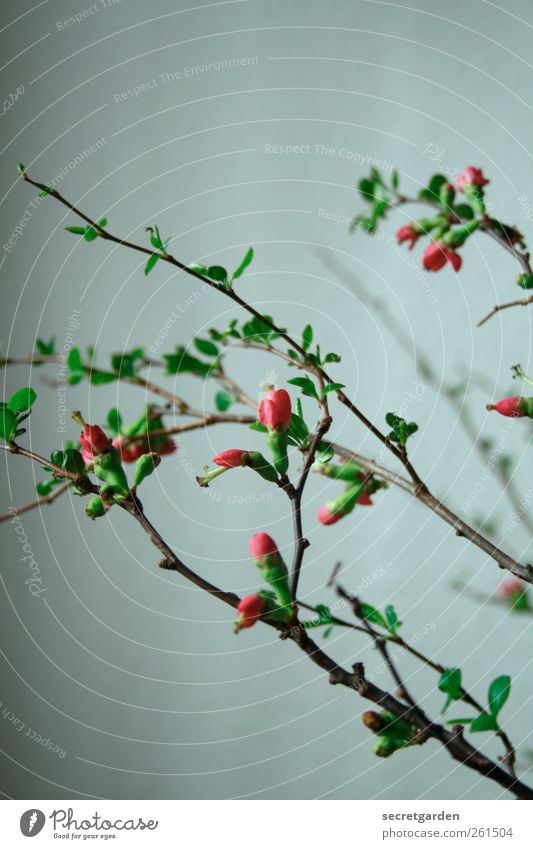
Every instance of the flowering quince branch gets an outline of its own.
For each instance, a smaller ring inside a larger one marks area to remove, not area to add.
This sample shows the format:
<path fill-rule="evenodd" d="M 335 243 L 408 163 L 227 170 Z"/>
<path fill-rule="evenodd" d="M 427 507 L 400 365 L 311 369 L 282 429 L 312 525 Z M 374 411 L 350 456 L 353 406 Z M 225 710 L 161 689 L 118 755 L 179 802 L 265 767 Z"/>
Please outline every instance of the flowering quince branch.
<path fill-rule="evenodd" d="M 448 262 L 457 273 L 462 265 L 462 257 L 455 249 L 463 246 L 471 235 L 478 230 L 493 239 L 516 259 L 523 272 L 516 277 L 516 283 L 523 289 L 533 289 L 533 271 L 522 234 L 514 227 L 489 216 L 486 211 L 484 199 L 484 188 L 489 182 L 479 167 L 467 166 L 457 179 L 455 188 L 442 174 L 433 174 L 426 188 L 420 190 L 418 197 L 409 197 L 400 193 L 398 189 L 399 180 L 397 172 L 393 173 L 392 187 L 387 186 L 378 170 L 373 168 L 370 177 L 359 182 L 359 190 L 364 200 L 371 205 L 371 215 L 359 214 L 352 220 L 351 230 L 363 227 L 370 233 L 375 232 L 379 220 L 387 215 L 388 211 L 409 204 L 423 203 L 435 209 L 439 213 L 431 219 L 422 218 L 399 228 L 396 234 L 399 244 L 407 242 L 411 251 L 421 237 L 430 236 L 430 241 L 423 253 L 422 263 L 426 270 L 433 272 L 440 271 Z M 533 302 L 533 296 L 497 305 L 483 318 L 478 322 L 478 327 L 484 324 L 499 311 L 520 305 L 525 306 Z M 464 195 L 464 202 L 457 203 L 455 198 L 456 188 Z M 522 247 L 523 251 L 516 250 L 517 243 Z"/>
<path fill-rule="evenodd" d="M 362 626 L 354 625 L 343 620 L 336 620 L 340 625 L 370 634 L 375 646 L 379 650 L 405 701 L 413 708 L 419 710 L 413 698 L 408 694 L 388 651 L 387 641 L 397 645 L 440 674 L 439 689 L 448 694 L 448 700 L 443 711 L 444 712 L 453 700 L 460 700 L 471 706 L 482 715 L 484 711 L 482 705 L 470 695 L 462 685 L 460 670 L 441 666 L 404 641 L 397 632 L 398 623 L 393 608 L 389 606 L 388 611 L 393 611 L 392 625 L 387 623 L 375 609 L 349 594 L 335 580 L 335 572 L 330 582 L 334 584 L 337 595 L 350 605 L 357 619 L 362 622 Z M 502 742 L 506 753 L 503 760 L 511 775 L 516 779 L 515 763 L 516 759 L 515 750 L 508 735 L 499 727 L 495 732 Z M 404 747 L 407 741 L 400 739 L 400 741 L 381 741 L 377 745 L 380 756 L 388 756 L 398 748 Z M 368 713 L 362 717 L 364 724 L 375 732 L 384 732 L 383 722 L 377 715 Z M 376 632 L 371 623 L 376 623 L 388 629 L 385 634 Z M 420 718 L 425 724 L 430 722 L 421 711 Z M 513 582 L 515 578 L 508 581 Z"/>
<path fill-rule="evenodd" d="M 408 454 L 407 443 L 418 427 L 390 411 L 385 418 L 391 432 L 383 433 L 349 399 L 342 384 L 333 381 L 324 365 L 341 359 L 334 353 L 321 356 L 318 344 L 311 350 L 312 328 L 304 328 L 301 344 L 269 317 L 262 315 L 235 292 L 233 285 L 254 257 L 251 248 L 231 276 L 220 266 L 187 266 L 169 254 L 156 226 L 147 228 L 152 250 L 109 234 L 106 219 L 93 221 L 54 190 L 30 179 L 22 169 L 24 179 L 80 216 L 87 226 L 66 228 L 89 242 L 101 237 L 147 255 L 145 274 L 151 273 L 157 262 L 165 261 L 223 293 L 252 317 L 240 332 L 234 320 L 224 332 L 210 330 L 211 339 L 194 339 L 194 345 L 209 363 L 192 356 L 184 347 L 165 357 L 168 375 L 184 371 L 215 380 L 226 390 L 216 398 L 218 413 L 195 412 L 184 400 L 138 375 L 139 367 L 164 365 L 146 358 L 140 349 L 113 357 L 111 373 L 83 363 L 79 350 L 70 351 L 68 362 L 72 384 L 86 376 L 95 384 L 119 380 L 140 386 L 170 402 L 172 412 L 198 420 L 173 428 L 162 426 L 162 411 L 149 404 L 139 420 L 124 428 L 118 410 L 111 410 L 107 418 L 111 437 L 98 425 L 86 424 L 79 412 L 73 415 L 82 429 L 78 446 L 52 452 L 50 461 L 21 447 L 15 439 L 25 431 L 20 425 L 29 414 L 36 395 L 30 388 L 17 391 L 2 408 L 0 423 L 6 451 L 33 459 L 76 494 L 92 496 L 84 509 L 93 520 L 108 515 L 111 509 L 123 509 L 135 519 L 163 557 L 159 566 L 176 572 L 237 610 L 235 631 L 250 628 L 260 621 L 278 630 L 282 638 L 293 642 L 316 664 L 330 674 L 330 683 L 346 685 L 385 710 L 385 714 L 368 717 L 368 726 L 380 724 L 378 755 L 382 756 L 433 737 L 445 745 L 455 759 L 496 781 L 520 798 L 533 798 L 533 792 L 514 775 L 514 750 L 497 723 L 498 713 L 509 694 L 510 680 L 504 675 L 492 682 L 486 711 L 466 693 L 460 682 L 460 670 L 442 669 L 439 687 L 450 701 L 465 700 L 480 713 L 471 720 L 462 720 L 472 731 L 493 730 L 505 744 L 507 773 L 466 741 L 457 720 L 453 731 L 431 722 L 406 690 L 385 645 L 388 640 L 404 646 L 396 631 L 400 624 L 390 604 L 385 617 L 358 599 L 350 601 L 361 626 L 351 626 L 370 635 L 401 691 L 398 699 L 367 680 L 362 664 L 355 664 L 353 674 L 343 669 L 310 639 L 307 629 L 336 621 L 324 607 L 316 608 L 318 619 L 307 624 L 298 620 L 298 587 L 307 541 L 302 528 L 301 501 L 311 470 L 345 483 L 345 491 L 320 511 L 326 525 L 351 513 L 357 504 L 371 506 L 371 495 L 390 481 L 409 492 L 507 569 L 533 582 L 533 570 L 515 561 L 478 534 L 434 497 L 415 471 Z M 147 517 L 137 492 L 146 477 L 155 471 L 162 457 L 177 450 L 171 434 L 227 421 L 250 423 L 251 416 L 226 414 L 227 405 L 236 401 L 258 412 L 252 428 L 265 432 L 271 461 L 258 452 L 240 448 L 223 450 L 214 459 L 217 469 L 198 478 L 203 487 L 227 471 L 246 467 L 285 492 L 291 503 L 294 531 L 294 554 L 289 571 L 272 537 L 258 531 L 250 541 L 250 553 L 268 587 L 241 599 L 234 593 L 221 589 L 190 569 L 165 541 Z M 253 346 L 282 357 L 305 374 L 288 382 L 319 404 L 320 419 L 314 433 L 308 432 L 299 398 L 294 412 L 288 390 L 269 386 L 260 407 L 225 373 L 219 348 L 235 338 L 246 347 Z M 342 447 L 323 441 L 332 423 L 328 404 L 331 393 L 399 460 L 409 477 L 405 478 Z M 471 224 L 455 228 L 453 238 L 443 229 L 440 253 L 430 263 L 457 262 L 451 255 L 476 228 Z M 289 445 L 295 446 L 303 455 L 303 467 L 295 484 L 289 479 Z M 478 176 L 464 186 L 474 209 L 483 202 Z M 34 362 L 54 354 L 44 342 L 40 344 Z M 290 346 L 286 354 L 270 344 L 277 337 Z M 122 463 L 135 463 L 130 482 Z M 440 668 L 413 649 L 413 654 L 440 672 Z M 342 458 L 340 463 L 330 462 L 335 452 Z M 516 415 L 530 415 L 518 405 Z M 374 629 L 375 625 L 386 628 L 383 635 Z"/>

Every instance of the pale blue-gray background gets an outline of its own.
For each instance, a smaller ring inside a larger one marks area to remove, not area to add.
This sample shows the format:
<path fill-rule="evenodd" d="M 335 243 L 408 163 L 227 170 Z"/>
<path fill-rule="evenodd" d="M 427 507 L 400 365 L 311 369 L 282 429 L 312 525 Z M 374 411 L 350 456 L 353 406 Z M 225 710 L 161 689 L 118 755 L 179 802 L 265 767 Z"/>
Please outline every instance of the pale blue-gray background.
<path fill-rule="evenodd" d="M 97 344 L 102 364 L 110 351 L 154 343 L 171 314 L 179 315 L 161 352 L 237 315 L 230 303 L 161 265 L 146 279 L 139 256 L 103 243 L 83 244 L 62 229 L 76 221 L 50 199 L 32 209 L 33 191 L 16 179 L 19 160 L 40 180 L 61 176 L 61 190 L 95 217 L 106 213 L 113 231 L 143 241 L 145 226 L 157 220 L 179 258 L 235 265 L 251 243 L 257 256 L 238 289 L 296 333 L 310 320 L 322 347 L 344 355 L 335 372 L 370 418 L 381 424 L 387 410 L 401 407 L 421 424 L 413 448 L 417 467 L 438 494 L 466 515 L 497 518 L 496 539 L 518 556 L 528 558 L 528 534 L 510 527 L 512 511 L 491 464 L 484 469 L 444 397 L 420 379 L 413 359 L 387 333 L 380 313 L 360 302 L 359 287 L 380 298 L 446 383 L 482 373 L 497 397 L 511 388 L 509 366 L 518 361 L 527 368 L 531 341 L 530 312 L 517 308 L 477 330 L 474 323 L 497 301 L 517 297 L 514 260 L 480 236 L 465 248 L 463 270 L 430 276 L 418 270 L 419 256 L 395 251 L 389 238 L 411 212 L 390 217 L 381 240 L 349 235 L 344 220 L 362 207 L 354 188 L 373 160 L 398 167 L 405 190 L 413 193 L 435 169 L 454 175 L 466 164 L 480 164 L 491 178 L 490 196 L 499 214 L 531 235 L 531 118 L 533 9 L 530 0 L 404 3 L 347 0 L 339 2 L 116 2 L 92 7 L 80 2 L 3 3 L 3 98 L 24 85 L 24 93 L 2 116 L 2 246 L 26 214 L 26 226 L 10 252 L 2 248 L 3 349 L 13 356 L 31 352 L 37 335 L 64 345 L 72 310 L 81 310 L 75 345 Z M 371 754 L 372 738 L 359 721 L 364 702 L 332 686 L 314 665 L 264 627 L 233 636 L 230 610 L 157 567 L 157 555 L 138 527 L 116 510 L 110 522 L 89 523 L 79 499 L 65 497 L 53 507 L 21 516 L 47 591 L 32 599 L 13 526 L 2 525 L 1 790 L 7 797 L 224 798 L 499 798 L 499 788 L 456 764 L 434 742 L 381 762 Z M 492 594 L 502 577 L 494 563 L 401 492 L 390 490 L 334 528 L 317 530 L 316 511 L 339 488 L 312 477 L 303 516 L 312 545 L 306 557 L 301 593 L 314 603 L 333 600 L 324 586 L 335 560 L 343 561 L 348 588 L 369 582 L 363 596 L 376 605 L 395 602 L 408 640 L 446 665 L 462 665 L 467 686 L 483 702 L 490 678 L 508 671 L 515 681 L 504 719 L 526 769 L 532 720 L 529 621 L 492 604 L 477 605 L 451 588 L 452 579 L 469 578 L 479 593 Z M 286 501 L 247 472 L 228 474 L 207 491 L 197 489 L 193 475 L 223 447 L 262 445 L 260 435 L 228 425 L 183 436 L 180 456 L 166 459 L 144 490 L 147 514 L 190 565 L 226 588 L 245 593 L 258 586 L 258 574 L 247 557 L 247 538 L 257 529 L 269 530 L 290 558 L 291 530 Z M 34 370 L 30 380 L 40 395 L 25 442 L 43 453 L 59 446 L 56 368 Z M 132 386 L 91 387 L 84 384 L 68 389 L 67 404 L 99 422 L 114 403 L 133 419 L 146 398 Z M 529 422 L 507 422 L 483 410 L 493 394 L 473 386 L 466 399 L 476 427 L 501 440 L 499 450 L 521 461 L 530 433 Z M 279 361 L 235 351 L 227 365 L 254 398 L 275 369 L 279 383 L 291 375 Z M 336 631 L 326 645 L 342 664 L 363 658 L 374 681 L 389 688 L 390 681 L 360 635 Z M 3 510 L 30 499 L 40 471 L 18 457 L 3 465 Z M 435 716 L 443 705 L 434 674 L 397 655 L 409 685 Z M 380 446 L 333 401 L 335 437 L 374 457 Z M 196 403 L 213 406 L 214 385 L 182 377 L 166 384 Z M 516 481 L 529 510 L 531 479 L 525 454 Z M 67 751 L 61 758 L 25 735 L 28 727 Z M 239 67 L 188 73 L 185 69 L 247 57 Z M 6 392 L 25 382 L 29 370 L 20 366 L 6 374 Z M 271 151 L 274 145 L 310 145 L 304 152 L 285 155 Z M 75 168 L 68 164 L 99 139 L 98 149 Z M 154 80 L 140 96 L 120 100 L 118 94 Z M 58 23 L 85 9 L 86 18 L 68 27 Z M 479 738 L 494 757 L 499 746 Z"/>

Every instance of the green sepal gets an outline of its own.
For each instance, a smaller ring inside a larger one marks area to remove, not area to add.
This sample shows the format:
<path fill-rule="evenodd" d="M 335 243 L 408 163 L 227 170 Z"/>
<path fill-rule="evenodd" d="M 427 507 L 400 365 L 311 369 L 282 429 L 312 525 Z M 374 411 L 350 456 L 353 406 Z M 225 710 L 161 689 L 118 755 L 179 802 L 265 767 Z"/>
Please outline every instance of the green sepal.
<path fill-rule="evenodd" d="M 313 469 L 330 478 L 346 481 L 354 481 L 358 480 L 363 472 L 363 469 L 355 463 L 349 461 L 342 464 L 326 463 L 322 463 L 318 462 L 313 465 Z"/>
<path fill-rule="evenodd" d="M 261 477 L 270 482 L 277 483 L 278 481 L 278 474 L 276 470 L 266 459 L 260 452 L 247 452 L 246 456 L 246 460 L 244 465 L 249 467 L 258 473 Z"/>
<path fill-rule="evenodd" d="M 273 464 L 278 473 L 282 476 L 286 475 L 289 467 L 289 462 L 287 453 L 288 443 L 288 431 L 284 428 L 278 428 L 268 431 L 267 442 L 268 446 L 272 454 Z"/>
<path fill-rule="evenodd" d="M 456 248 L 462 246 L 466 241 L 479 226 L 479 220 L 473 220 L 451 230 L 440 240 L 442 244 L 449 247 Z"/>
<path fill-rule="evenodd" d="M 518 404 L 518 408 L 521 413 L 525 414 L 528 418 L 533 418 L 533 397 L 522 397 Z"/>
<path fill-rule="evenodd" d="M 142 483 L 144 479 L 153 473 L 161 461 L 161 457 L 155 452 L 145 454 L 138 458 L 135 464 L 133 478 L 133 484 L 136 488 Z"/>
<path fill-rule="evenodd" d="M 264 580 L 271 585 L 275 593 L 277 601 L 281 607 L 290 607 L 292 603 L 289 587 L 289 578 L 287 568 L 279 553 L 267 555 L 260 560 L 256 560 L 256 564 L 261 571 Z"/>
<path fill-rule="evenodd" d="M 482 187 L 467 183 L 466 183 L 463 185 L 465 198 L 472 206 L 475 212 L 480 215 L 484 215 L 485 213 L 484 193 Z"/>
<path fill-rule="evenodd" d="M 102 500 L 100 496 L 95 495 L 86 504 L 84 509 L 86 514 L 90 519 L 94 520 L 97 518 L 102 517 L 106 515 L 106 509 Z"/>
<path fill-rule="evenodd" d="M 126 496 L 129 492 L 129 487 L 125 472 L 122 466 L 119 453 L 113 446 L 109 450 L 104 453 L 95 456 L 93 462 L 93 467 L 95 476 L 106 483 L 111 485 L 121 494 Z"/>

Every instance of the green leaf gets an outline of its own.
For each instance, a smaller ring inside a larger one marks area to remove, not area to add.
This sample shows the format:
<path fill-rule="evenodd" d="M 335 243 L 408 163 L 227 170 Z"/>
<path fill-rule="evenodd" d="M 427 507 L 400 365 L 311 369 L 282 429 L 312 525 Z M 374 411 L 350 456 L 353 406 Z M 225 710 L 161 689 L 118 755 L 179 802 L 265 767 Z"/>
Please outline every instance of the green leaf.
<path fill-rule="evenodd" d="M 397 629 L 401 626 L 401 622 L 398 618 L 394 607 L 391 603 L 385 607 L 385 615 L 387 622 L 389 630 L 394 634 L 396 633 Z"/>
<path fill-rule="evenodd" d="M 511 686 L 511 678 L 507 675 L 502 675 L 493 680 L 489 687 L 488 696 L 489 708 L 493 716 L 497 717 L 500 711 L 509 697 Z"/>
<path fill-rule="evenodd" d="M 475 718 L 455 718 L 457 719 L 448 720 L 447 719 L 446 724 L 451 725 L 458 725 L 456 724 L 464 725 L 468 725 L 475 720 L 473 719 Z"/>
<path fill-rule="evenodd" d="M 453 209 L 454 212 L 461 217 L 467 220 L 472 220 L 474 217 L 474 212 L 471 206 L 465 203 L 461 203 L 454 206 Z"/>
<path fill-rule="evenodd" d="M 316 457 L 317 461 L 323 464 L 330 462 L 334 455 L 334 451 L 332 445 L 326 442 L 321 442 L 316 451 Z"/>
<path fill-rule="evenodd" d="M 368 179 L 364 178 L 358 182 L 358 188 L 364 200 L 369 201 L 374 201 L 374 182 Z"/>
<path fill-rule="evenodd" d="M 292 414 L 288 432 L 298 446 L 302 445 L 308 437 L 309 433 L 306 423 L 300 415 L 296 414 Z"/>
<path fill-rule="evenodd" d="M 64 228 L 68 232 L 77 235 L 85 236 L 86 231 L 86 227 L 74 226 L 68 226 Z"/>
<path fill-rule="evenodd" d="M 252 247 L 250 247 L 240 264 L 234 272 L 232 279 L 238 279 L 243 273 L 253 260 L 254 252 Z"/>
<path fill-rule="evenodd" d="M 145 227 L 146 231 L 149 232 L 151 245 L 155 248 L 159 250 L 164 248 L 164 246 L 160 236 L 159 230 L 157 226 L 153 227 Z"/>
<path fill-rule="evenodd" d="M 91 242 L 98 238 L 98 232 L 93 227 L 89 226 L 85 229 L 84 238 L 86 241 Z"/>
<path fill-rule="evenodd" d="M 43 340 L 38 338 L 36 341 L 36 350 L 39 354 L 47 356 L 54 354 L 55 342 L 55 337 L 52 337 L 48 343 Z"/>
<path fill-rule="evenodd" d="M 443 671 L 440 677 L 438 684 L 438 688 L 448 696 L 447 700 L 443 708 L 442 713 L 445 713 L 452 701 L 461 700 L 463 693 L 461 685 L 462 675 L 460 668 L 448 668 Z"/>
<path fill-rule="evenodd" d="M 303 377 L 298 377 L 288 380 L 288 383 L 299 387 L 303 395 L 309 397 L 319 400 L 317 392 L 314 384 L 312 380 L 307 376 Z"/>
<path fill-rule="evenodd" d="M 326 355 L 324 359 L 324 363 L 330 363 L 332 362 L 337 363 L 341 362 L 341 357 L 337 354 L 333 352 L 331 352 Z"/>
<path fill-rule="evenodd" d="M 383 628 L 387 631 L 387 623 L 381 613 L 375 608 L 371 605 L 366 603 L 361 604 L 362 613 L 363 617 L 373 624 L 376 624 Z"/>
<path fill-rule="evenodd" d="M 113 408 L 109 410 L 107 417 L 107 423 L 109 427 L 113 434 L 119 434 L 122 429 L 122 418 L 120 413 L 117 408 Z"/>
<path fill-rule="evenodd" d="M 67 364 L 70 370 L 75 371 L 83 371 L 83 365 L 82 361 L 81 354 L 78 348 L 72 348 L 69 353 L 67 359 Z"/>
<path fill-rule="evenodd" d="M 228 274 L 225 268 L 215 265 L 216 266 L 211 266 L 207 269 L 206 276 L 210 279 L 217 282 L 226 283 L 228 279 Z"/>
<path fill-rule="evenodd" d="M 148 276 L 155 266 L 160 258 L 158 254 L 152 254 L 149 258 L 145 266 L 144 271 L 145 276 Z"/>
<path fill-rule="evenodd" d="M 189 270 L 203 277 L 207 277 L 209 269 L 206 265 L 199 264 L 194 263 L 188 266 Z"/>
<path fill-rule="evenodd" d="M 215 405 L 218 411 L 224 412 L 235 402 L 235 398 L 228 392 L 223 390 L 216 393 L 215 398 Z"/>
<path fill-rule="evenodd" d="M 307 351 L 312 342 L 313 338 L 313 330 L 310 324 L 307 324 L 302 333 L 302 346 L 305 351 Z"/>
<path fill-rule="evenodd" d="M 18 163 L 17 169 L 19 173 L 19 174 L 23 175 L 25 172 L 25 167 L 22 163 Z"/>
<path fill-rule="evenodd" d="M 434 174 L 430 179 L 428 185 L 428 191 L 434 200 L 439 200 L 439 195 L 441 186 L 447 181 L 446 175 L 438 174 Z"/>
<path fill-rule="evenodd" d="M 17 420 L 16 414 L 6 405 L 2 404 L 0 407 L 0 438 L 4 439 L 7 443 L 11 439 L 16 428 Z"/>
<path fill-rule="evenodd" d="M 393 169 L 391 177 L 391 183 L 394 190 L 396 192 L 398 188 L 399 184 L 399 174 L 397 170 Z"/>
<path fill-rule="evenodd" d="M 103 385 L 117 380 L 117 375 L 107 372 L 96 370 L 92 370 L 90 373 L 90 380 L 91 384 L 96 385 Z"/>
<path fill-rule="evenodd" d="M 205 377 L 210 373 L 210 366 L 186 352 L 184 346 L 178 346 L 175 354 L 167 355 L 163 356 L 167 363 L 167 374 L 188 373 L 196 374 Z"/>
<path fill-rule="evenodd" d="M 331 383 L 327 385 L 326 385 L 323 390 L 322 395 L 323 396 L 332 392 L 335 392 L 344 388 L 345 388 L 345 385 L 340 383 Z"/>
<path fill-rule="evenodd" d="M 266 433 L 268 432 L 268 427 L 264 426 L 259 422 L 255 422 L 249 425 L 249 429 L 251 429 L 255 431 Z"/>
<path fill-rule="evenodd" d="M 17 414 L 30 409 L 34 403 L 37 397 L 36 393 L 32 388 L 28 387 L 29 388 L 22 388 L 16 391 L 10 398 L 7 405 L 10 410 Z"/>
<path fill-rule="evenodd" d="M 470 731 L 473 732 L 494 731 L 499 730 L 495 715 L 484 713 L 482 713 L 470 722 Z"/>
<path fill-rule="evenodd" d="M 194 341 L 195 346 L 199 352 L 207 356 L 216 357 L 218 354 L 218 349 L 216 345 L 211 341 L 199 338 L 195 338 Z"/>

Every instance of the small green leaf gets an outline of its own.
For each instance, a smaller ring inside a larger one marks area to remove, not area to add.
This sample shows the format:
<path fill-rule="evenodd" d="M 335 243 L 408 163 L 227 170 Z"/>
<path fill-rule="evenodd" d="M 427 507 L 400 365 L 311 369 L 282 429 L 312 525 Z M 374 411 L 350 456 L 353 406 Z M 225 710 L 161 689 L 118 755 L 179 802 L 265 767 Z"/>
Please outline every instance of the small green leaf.
<path fill-rule="evenodd" d="M 72 348 L 68 354 L 67 363 L 70 370 L 75 371 L 83 371 L 83 365 L 82 361 L 81 354 L 78 348 Z"/>
<path fill-rule="evenodd" d="M 216 393 L 215 398 L 215 405 L 218 411 L 224 412 L 235 402 L 235 398 L 231 394 L 223 390 Z"/>
<path fill-rule="evenodd" d="M 373 624 L 376 624 L 383 628 L 387 631 L 387 623 L 381 613 L 375 608 L 371 605 L 366 603 L 361 604 L 362 613 L 363 617 Z"/>
<path fill-rule="evenodd" d="M 474 212 L 471 206 L 465 203 L 461 203 L 454 206 L 453 211 L 462 218 L 468 220 L 472 220 L 474 217 Z"/>
<path fill-rule="evenodd" d="M 460 668 L 448 668 L 443 671 L 440 677 L 438 684 L 438 688 L 448 696 L 447 700 L 443 708 L 442 713 L 445 713 L 452 701 L 461 700 L 463 693 L 461 684 L 462 674 Z"/>
<path fill-rule="evenodd" d="M 502 675 L 493 680 L 489 687 L 488 696 L 489 708 L 493 716 L 497 717 L 500 711 L 509 697 L 511 686 L 511 678 L 507 675 Z"/>
<path fill-rule="evenodd" d="M 90 373 L 90 380 L 91 384 L 96 385 L 103 385 L 117 380 L 117 375 L 107 372 L 96 370 L 92 370 Z"/>
<path fill-rule="evenodd" d="M 195 338 L 194 341 L 195 346 L 199 352 L 207 356 L 214 357 L 218 356 L 218 349 L 216 345 L 211 341 L 199 338 Z"/>
<path fill-rule="evenodd" d="M 163 243 L 161 239 L 158 227 L 156 226 L 155 228 L 151 227 L 145 227 L 146 231 L 149 232 L 151 245 L 158 250 L 163 249 Z"/>
<path fill-rule="evenodd" d="M 45 342 L 44 340 L 40 339 L 36 339 L 36 350 L 40 355 L 49 356 L 54 354 L 55 344 L 55 337 L 52 337 L 49 342 Z"/>
<path fill-rule="evenodd" d="M 4 439 L 7 443 L 11 439 L 16 428 L 17 420 L 16 414 L 6 405 L 2 404 L 0 407 L 0 438 Z"/>
<path fill-rule="evenodd" d="M 252 247 L 250 247 L 240 264 L 234 272 L 232 280 L 238 279 L 243 273 L 253 260 L 254 252 Z"/>
<path fill-rule="evenodd" d="M 316 458 L 318 462 L 323 464 L 328 463 L 333 459 L 334 453 L 333 447 L 330 443 L 322 442 L 318 447 L 316 451 Z"/>
<path fill-rule="evenodd" d="M 397 170 L 398 169 L 393 169 L 391 177 L 391 184 L 395 192 L 397 191 L 399 184 L 399 174 Z"/>
<path fill-rule="evenodd" d="M 324 363 L 337 363 L 341 362 L 341 357 L 337 354 L 333 352 L 331 352 L 326 355 L 324 359 Z"/>
<path fill-rule="evenodd" d="M 160 258 L 158 254 L 152 254 L 149 258 L 145 266 L 144 271 L 145 276 L 148 276 L 155 266 Z"/>
<path fill-rule="evenodd" d="M 68 232 L 77 235 L 85 236 L 86 231 L 86 227 L 74 226 L 68 226 L 64 228 Z"/>
<path fill-rule="evenodd" d="M 107 423 L 112 433 L 116 435 L 120 433 L 122 429 L 122 418 L 120 413 L 117 408 L 113 408 L 109 410 L 107 417 Z"/>
<path fill-rule="evenodd" d="M 498 725 L 494 715 L 485 713 L 482 713 L 470 722 L 470 728 L 471 732 L 495 731 L 498 730 Z"/>
<path fill-rule="evenodd" d="M 345 385 L 340 383 L 331 383 L 327 385 L 323 388 L 322 396 L 323 396 L 332 392 L 335 392 L 345 388 Z"/>
<path fill-rule="evenodd" d="M 297 414 L 292 414 L 288 432 L 298 446 L 302 445 L 308 437 L 309 433 L 307 426 L 301 416 Z"/>
<path fill-rule="evenodd" d="M 206 265 L 198 264 L 193 263 L 188 267 L 190 271 L 194 272 L 194 273 L 207 278 L 209 269 Z"/>
<path fill-rule="evenodd" d="M 365 178 L 360 180 L 358 184 L 358 188 L 364 200 L 368 201 L 372 201 L 374 198 L 374 183 L 370 180 Z"/>
<path fill-rule="evenodd" d="M 28 387 L 29 388 L 22 388 L 16 391 L 10 398 L 7 405 L 9 409 L 13 411 L 16 414 L 23 412 L 30 409 L 34 403 L 37 397 L 36 393 L 32 388 Z"/>
<path fill-rule="evenodd" d="M 17 167 L 19 174 L 23 175 L 25 172 L 25 166 L 21 163 L 19 163 Z"/>
<path fill-rule="evenodd" d="M 251 424 L 250 423 L 249 428 L 255 431 L 266 433 L 268 432 L 268 427 L 264 426 L 259 422 L 255 422 Z"/>
<path fill-rule="evenodd" d="M 207 270 L 207 277 L 212 280 L 217 282 L 226 283 L 228 279 L 228 274 L 225 268 L 216 265 L 214 266 L 210 266 Z"/>
<path fill-rule="evenodd" d="M 302 333 L 302 346 L 305 351 L 307 351 L 312 342 L 313 338 L 313 330 L 310 324 L 307 324 Z"/>
<path fill-rule="evenodd" d="M 389 630 L 394 634 L 396 633 L 397 629 L 401 626 L 401 622 L 398 618 L 394 607 L 391 603 L 385 607 L 385 615 L 387 622 Z"/>
<path fill-rule="evenodd" d="M 85 229 L 84 238 L 86 241 L 91 242 L 98 238 L 98 232 L 93 227 L 89 226 Z"/>
<path fill-rule="evenodd" d="M 455 718 L 457 719 L 448 720 L 447 719 L 446 724 L 451 725 L 468 725 L 474 721 L 474 718 Z"/>
<path fill-rule="evenodd" d="M 298 377 L 290 379 L 288 383 L 299 387 L 303 395 L 309 397 L 319 400 L 315 385 L 311 379 L 307 376 L 303 377 Z"/>

